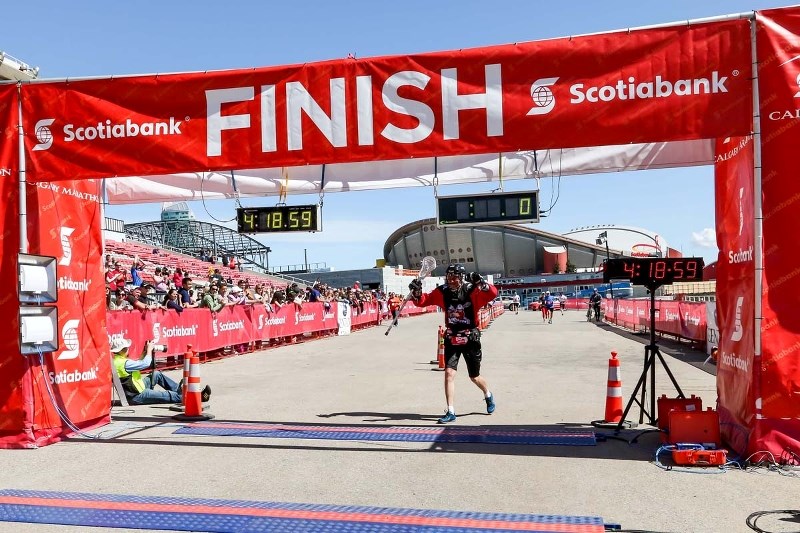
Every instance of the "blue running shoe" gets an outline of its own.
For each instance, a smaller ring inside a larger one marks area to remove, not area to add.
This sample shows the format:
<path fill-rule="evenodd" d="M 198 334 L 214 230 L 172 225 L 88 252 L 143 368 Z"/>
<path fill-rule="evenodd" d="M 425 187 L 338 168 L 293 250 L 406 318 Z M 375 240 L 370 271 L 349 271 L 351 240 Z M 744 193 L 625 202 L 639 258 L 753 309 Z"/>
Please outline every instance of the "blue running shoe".
<path fill-rule="evenodd" d="M 442 417 L 438 419 L 437 423 L 440 424 L 446 424 L 452 422 L 456 420 L 456 415 L 450 411 L 446 411 L 445 415 Z"/>
<path fill-rule="evenodd" d="M 492 414 L 495 410 L 496 406 L 494 399 L 494 395 L 492 394 L 489 398 L 485 398 L 486 403 L 487 407 L 487 412 L 488 414 Z"/>

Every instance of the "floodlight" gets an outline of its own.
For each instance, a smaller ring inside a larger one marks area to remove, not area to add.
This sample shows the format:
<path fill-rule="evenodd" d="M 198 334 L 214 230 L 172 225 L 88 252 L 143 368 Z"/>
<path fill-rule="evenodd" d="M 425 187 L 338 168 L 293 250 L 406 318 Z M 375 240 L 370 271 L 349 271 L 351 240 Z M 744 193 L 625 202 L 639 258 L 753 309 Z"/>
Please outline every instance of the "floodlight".
<path fill-rule="evenodd" d="M 57 302 L 56 263 L 56 257 L 18 254 L 19 294 L 20 303 L 36 304 Z"/>
<path fill-rule="evenodd" d="M 57 351 L 58 347 L 57 327 L 58 315 L 58 307 L 46 307 L 26 306 L 20 308 L 19 316 L 20 320 L 20 353 L 25 355 Z"/>

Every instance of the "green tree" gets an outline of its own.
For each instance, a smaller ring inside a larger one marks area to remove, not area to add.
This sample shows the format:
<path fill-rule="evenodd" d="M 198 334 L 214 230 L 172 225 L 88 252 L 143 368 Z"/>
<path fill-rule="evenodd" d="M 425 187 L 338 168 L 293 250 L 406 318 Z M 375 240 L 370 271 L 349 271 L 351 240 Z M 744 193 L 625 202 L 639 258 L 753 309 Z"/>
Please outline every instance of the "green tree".
<path fill-rule="evenodd" d="M 554 265 L 552 273 L 554 274 L 558 274 L 562 271 L 559 270 L 561 269 L 557 261 Z"/>
<path fill-rule="evenodd" d="M 568 273 L 575 273 L 577 272 L 577 268 L 575 264 L 574 264 L 568 260 L 566 264 L 566 268 L 565 272 Z"/>

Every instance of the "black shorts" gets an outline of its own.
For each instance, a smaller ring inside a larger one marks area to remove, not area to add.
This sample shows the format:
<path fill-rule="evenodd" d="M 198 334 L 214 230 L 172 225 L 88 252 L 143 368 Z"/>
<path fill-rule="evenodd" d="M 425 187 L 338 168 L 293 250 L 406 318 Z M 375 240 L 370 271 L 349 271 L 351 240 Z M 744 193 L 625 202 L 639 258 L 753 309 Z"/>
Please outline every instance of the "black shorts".
<path fill-rule="evenodd" d="M 482 357 L 481 341 L 469 341 L 464 345 L 452 345 L 449 338 L 445 338 L 445 359 L 446 367 L 457 371 L 457 369 L 460 356 L 463 355 L 468 371 L 469 377 L 474 378 L 479 377 Z"/>

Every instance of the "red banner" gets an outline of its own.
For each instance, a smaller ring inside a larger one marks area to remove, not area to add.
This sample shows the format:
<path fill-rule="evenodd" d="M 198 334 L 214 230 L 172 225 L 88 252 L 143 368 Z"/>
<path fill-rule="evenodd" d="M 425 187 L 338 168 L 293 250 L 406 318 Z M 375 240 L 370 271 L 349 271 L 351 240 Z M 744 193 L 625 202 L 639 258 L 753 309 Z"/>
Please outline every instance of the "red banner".
<path fill-rule="evenodd" d="M 752 117 L 750 34 L 748 19 L 618 32 L 455 51 L 242 70 L 60 82 L 44 82 L 23 86 L 23 109 L 29 180 L 40 181 L 100 177 L 308 165 L 554 148 L 610 145 L 745 135 L 751 131 Z"/>
<path fill-rule="evenodd" d="M 0 337 L 0 372 L 3 377 L 0 381 L 0 448 L 31 446 L 33 441 L 33 402 L 27 360 L 20 355 L 18 332 L 20 327 L 17 276 L 19 244 L 18 173 L 17 86 L 4 84 L 0 89 L 0 168 L 2 172 L 0 179 L 0 195 L 4 200 L 0 220 L 0 231 L 2 247 L 2 262 L 7 274 L 0 277 L 0 314 L 6 322 L 5 334 Z"/>
<path fill-rule="evenodd" d="M 100 221 L 99 183 L 92 180 L 28 185 L 27 225 L 30 254 L 57 257 L 58 319 L 59 350 L 44 356 L 44 366 L 40 365 L 38 356 L 29 356 L 33 389 L 35 436 L 39 445 L 48 443 L 73 432 L 60 418 L 52 402 L 80 429 L 107 423 L 109 419 L 111 391 L 110 382 L 110 354 L 105 331 L 106 308 L 104 303 L 105 287 L 102 266 L 102 225 Z"/>
<path fill-rule="evenodd" d="M 722 432 L 727 443 L 740 453 L 746 453 L 749 429 L 754 425 L 756 394 L 755 386 L 761 373 L 754 355 L 755 279 L 753 212 L 754 198 L 753 192 L 754 168 L 752 137 L 734 137 L 717 142 L 715 172 L 717 245 L 720 251 L 717 266 L 717 323 L 720 331 L 717 377 L 720 416 L 723 421 Z"/>
<path fill-rule="evenodd" d="M 758 425 L 752 448 L 758 450 L 768 449 L 779 455 L 785 448 L 800 449 L 800 333 L 800 317 L 796 295 L 800 294 L 799 257 L 794 229 L 798 216 L 800 192 L 793 156 L 800 144 L 800 84 L 800 8 L 770 10 L 757 13 L 757 39 L 761 126 L 763 241 L 761 348 L 760 409 Z"/>
<path fill-rule="evenodd" d="M 299 305 L 291 303 L 273 311 L 263 305 L 241 305 L 225 307 L 217 313 L 212 313 L 207 309 L 186 309 L 180 314 L 174 311 L 115 311 L 107 313 L 107 328 L 109 341 L 118 336 L 133 340 L 132 354 L 139 354 L 146 341 L 151 340 L 167 346 L 167 355 L 183 354 L 189 344 L 198 352 L 212 351 L 228 346 L 259 340 L 266 340 L 326 331 L 337 332 L 336 307 L 341 303 L 333 302 L 327 311 L 323 303 L 316 302 Z M 364 311 L 353 312 L 352 325 L 378 325 L 379 303 L 364 304 Z M 408 304 L 403 314 L 416 314 L 433 311 L 437 308 L 421 308 Z"/>

